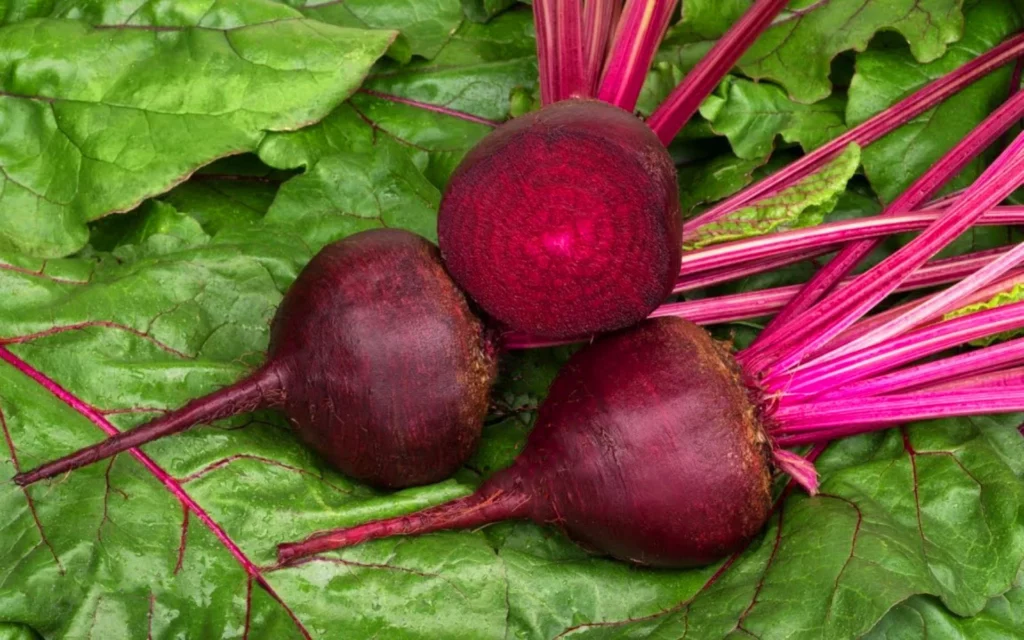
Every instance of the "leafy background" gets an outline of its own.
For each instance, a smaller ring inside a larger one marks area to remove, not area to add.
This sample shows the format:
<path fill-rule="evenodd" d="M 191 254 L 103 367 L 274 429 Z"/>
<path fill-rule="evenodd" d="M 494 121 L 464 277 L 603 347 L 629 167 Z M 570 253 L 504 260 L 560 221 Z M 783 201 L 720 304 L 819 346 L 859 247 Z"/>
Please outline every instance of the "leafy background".
<path fill-rule="evenodd" d="M 128 427 L 238 378 L 260 361 L 275 306 L 298 271 L 321 245 L 367 227 L 400 226 L 432 238 L 439 193 L 463 153 L 498 122 L 536 106 L 536 68 L 530 12 L 509 0 L 178 0 L 0 0 L 0 453 L 0 478 Z M 783 493 L 767 530 L 747 550 L 719 565 L 695 571 L 646 571 L 587 555 L 547 528 L 511 522 L 474 531 L 375 542 L 286 570 L 273 567 L 274 544 L 322 529 L 395 514 L 458 496 L 515 456 L 531 426 L 535 408 L 568 348 L 508 355 L 480 450 L 456 479 L 389 495 L 352 483 L 299 446 L 275 415 L 255 415 L 202 427 L 27 490 L 0 481 L 0 638 L 710 638 L 752 636 L 762 638 L 1003 638 L 1024 634 L 1024 448 L 1017 416 L 926 422 L 833 444 L 819 460 L 824 479 L 819 497 Z M 673 145 L 687 209 L 720 199 L 1024 27 L 1018 5 L 1002 0 L 805 0 L 793 2 Z M 871 215 L 1009 94 L 1011 70 L 1005 68 L 869 148 L 811 204 L 832 218 Z M 645 88 L 640 110 L 647 113 L 751 2 L 686 0 L 685 17 L 672 27 Z M 764 275 L 706 294 L 795 282 L 809 273 L 806 265 Z M 957 251 L 1005 243 L 1009 233 L 999 229 L 967 234 Z M 718 329 L 742 345 L 759 325 L 746 323 Z"/>

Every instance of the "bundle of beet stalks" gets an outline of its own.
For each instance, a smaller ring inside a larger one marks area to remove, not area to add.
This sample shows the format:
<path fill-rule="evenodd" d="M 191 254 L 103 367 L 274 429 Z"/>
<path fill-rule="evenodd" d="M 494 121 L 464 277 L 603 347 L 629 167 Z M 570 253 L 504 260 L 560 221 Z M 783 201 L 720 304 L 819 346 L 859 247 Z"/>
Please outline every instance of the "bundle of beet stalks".
<path fill-rule="evenodd" d="M 868 145 L 971 83 L 1024 55 L 1024 36 L 1015 37 L 683 225 L 673 165 L 666 149 L 701 103 L 787 2 L 758 0 L 645 122 L 632 115 L 644 78 L 674 12 L 676 1 L 534 0 L 543 109 L 504 123 L 467 155 L 446 189 L 439 216 L 439 248 L 400 230 L 365 232 L 326 246 L 296 279 L 275 316 L 267 362 L 248 378 L 161 418 L 15 477 L 24 486 L 201 423 L 266 406 L 283 410 L 299 436 L 342 472 L 377 486 L 395 488 L 437 481 L 452 474 L 476 448 L 500 351 L 587 340 L 556 377 L 524 450 L 512 466 L 494 475 L 469 496 L 411 514 L 316 535 L 278 548 L 282 563 L 377 538 L 474 527 L 512 518 L 553 524 L 589 549 L 643 565 L 681 567 L 710 563 L 741 548 L 762 529 L 770 513 L 773 474 L 781 472 L 813 494 L 819 485 L 813 459 L 829 441 L 921 419 L 1024 411 L 1024 337 L 970 350 L 953 349 L 1024 328 L 1024 302 L 995 303 L 1024 281 L 1024 245 L 942 259 L 935 256 L 974 225 L 1021 225 L 1024 208 L 1000 206 L 1024 180 L 1024 133 L 1013 140 L 969 188 L 936 200 L 945 185 L 1024 116 L 1024 93 L 1016 93 L 875 218 L 839 222 L 682 251 L 741 209 L 773 197 L 822 169 L 851 145 Z M 666 304 L 671 296 L 826 254 L 832 257 L 806 285 Z M 775 315 L 751 346 L 735 353 L 696 325 Z M 912 241 L 869 270 L 859 268 L 880 237 L 916 231 Z M 893 307 L 892 293 L 924 292 Z"/>

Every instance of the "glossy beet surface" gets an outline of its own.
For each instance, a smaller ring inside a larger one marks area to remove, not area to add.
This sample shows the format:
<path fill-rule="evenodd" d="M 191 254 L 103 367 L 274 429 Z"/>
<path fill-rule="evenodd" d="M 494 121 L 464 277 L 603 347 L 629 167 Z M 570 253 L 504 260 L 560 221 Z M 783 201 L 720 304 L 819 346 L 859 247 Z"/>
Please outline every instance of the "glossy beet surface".
<path fill-rule="evenodd" d="M 282 408 L 299 437 L 343 473 L 376 486 L 394 488 L 436 482 L 450 475 L 466 460 L 478 442 L 496 369 L 496 357 L 482 324 L 444 270 L 436 247 L 418 236 L 401 230 L 375 230 L 359 233 L 324 247 L 306 266 L 286 294 L 274 319 L 266 364 L 246 379 L 192 402 L 163 417 L 15 478 L 23 485 L 73 469 L 197 424 L 262 408 Z"/>
<path fill-rule="evenodd" d="M 396 487 L 429 483 L 448 477 L 465 461 L 477 445 L 496 372 L 496 354 L 485 338 L 485 328 L 444 270 L 435 246 L 417 236 L 396 229 L 365 232 L 326 249 L 315 257 L 289 291 L 273 323 L 269 358 L 277 362 L 288 384 L 283 406 L 297 434 L 342 472 L 377 486 Z"/>
<path fill-rule="evenodd" d="M 545 337 L 565 338 L 627 327 L 644 318 L 667 297 L 679 272 L 681 254 L 681 225 L 675 168 L 665 148 L 641 120 L 616 107 L 597 101 L 569 100 L 511 120 L 481 141 L 464 159 L 452 177 L 442 201 L 438 225 L 439 244 L 448 270 L 456 281 L 487 312 L 511 328 Z"/>
<path fill-rule="evenodd" d="M 511 517 L 556 524 L 584 547 L 638 564 L 665 567 L 685 567 L 708 564 L 744 546 L 763 526 L 770 512 L 770 471 L 767 441 L 731 356 L 699 327 L 679 318 L 661 318 L 600 339 L 576 354 L 557 376 L 524 450 L 513 466 L 487 480 L 474 495 L 411 515 L 318 535 L 304 542 L 282 546 L 279 553 L 285 562 L 313 553 L 388 535 L 423 533 L 446 528 L 470 528 Z"/>

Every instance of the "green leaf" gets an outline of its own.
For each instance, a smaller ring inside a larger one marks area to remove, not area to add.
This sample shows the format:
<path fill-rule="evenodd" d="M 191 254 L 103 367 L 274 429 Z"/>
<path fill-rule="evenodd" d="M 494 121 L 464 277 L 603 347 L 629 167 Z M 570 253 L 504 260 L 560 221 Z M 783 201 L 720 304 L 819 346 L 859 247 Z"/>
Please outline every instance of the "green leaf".
<path fill-rule="evenodd" d="M 863 160 L 866 173 L 877 193 L 886 201 L 892 200 L 1006 99 L 1009 89 L 1011 69 L 1007 67 L 991 74 L 877 142 L 864 149 Z M 872 49 L 857 56 L 856 73 L 850 86 L 847 119 L 851 126 L 858 124 L 916 90 L 988 50 L 1024 26 L 1020 15 L 1011 3 L 1000 0 L 982 0 L 968 9 L 964 36 L 945 56 L 928 65 L 917 64 L 907 52 L 896 49 Z M 970 164 L 949 186 L 956 189 L 965 186 L 982 173 L 983 159 Z"/>
<path fill-rule="evenodd" d="M 780 135 L 786 143 L 798 144 L 806 151 L 814 149 L 843 133 L 846 129 L 844 118 L 845 96 L 834 95 L 812 105 L 804 105 L 791 101 L 782 90 L 774 85 L 727 77 L 718 90 L 701 105 L 700 112 L 715 132 L 728 138 L 736 155 L 741 159 L 752 160 L 768 156 L 774 148 L 775 138 Z"/>
<path fill-rule="evenodd" d="M 994 640 L 1024 636 L 1024 589 L 1019 584 L 1001 596 L 992 599 L 982 612 L 970 618 L 964 618 L 953 615 L 934 598 L 925 596 L 916 596 L 897 606 L 864 638 L 868 640 L 913 640 L 924 637 L 945 640 Z"/>
<path fill-rule="evenodd" d="M 157 0 L 0 0 L 0 24 L 17 22 L 35 18 L 63 18 L 77 20 L 96 25 L 183 27 L 199 26 L 218 29 L 227 29 L 264 22 L 302 17 L 299 12 L 275 0 L 176 0 L 170 3 Z"/>
<path fill-rule="evenodd" d="M 518 0 L 461 0 L 462 9 L 466 17 L 477 22 L 486 22 L 498 14 L 515 5 Z"/>
<path fill-rule="evenodd" d="M 92 234 L 91 243 L 94 248 L 111 250 L 118 259 L 132 260 L 138 252 L 153 254 L 170 253 L 207 243 L 209 237 L 198 220 L 177 210 L 172 206 L 159 201 L 146 201 L 133 216 L 126 216 L 125 220 L 117 220 L 118 224 L 109 229 L 104 229 L 104 220 L 99 224 Z"/>
<path fill-rule="evenodd" d="M 319 124 L 293 133 L 270 135 L 260 149 L 260 157 L 271 166 L 282 168 L 311 167 L 323 157 L 340 153 L 371 151 L 380 139 L 387 138 L 404 146 L 416 165 L 439 188 L 443 188 L 452 172 L 466 152 L 498 123 L 508 118 L 512 97 L 520 87 L 535 87 L 537 74 L 531 18 L 529 12 L 509 12 L 484 25 L 466 22 L 431 61 L 402 66 L 384 62 L 369 76 L 361 92 Z"/>
<path fill-rule="evenodd" d="M 440 192 L 419 171 L 399 144 L 389 139 L 381 139 L 371 153 L 352 153 L 332 155 L 321 159 L 307 172 L 283 184 L 266 216 L 267 223 L 292 225 L 310 247 L 318 248 L 335 239 L 366 229 L 380 227 L 399 227 L 408 229 L 436 242 L 436 212 L 440 202 Z"/>
<path fill-rule="evenodd" d="M 0 623 L 0 640 L 37 640 L 41 637 L 32 629 L 23 625 L 4 623 Z"/>
<path fill-rule="evenodd" d="M 307 16 L 324 22 L 341 26 L 357 28 L 398 30 L 407 42 L 410 53 L 432 59 L 447 42 L 463 18 L 460 0 L 345 0 L 341 2 L 334 0 L 283 0 Z"/>
<path fill-rule="evenodd" d="M 839 53 L 850 50 L 863 51 L 879 31 L 895 31 L 907 40 L 914 58 L 923 62 L 931 61 L 944 54 L 948 45 L 959 40 L 963 29 L 962 0 L 795 0 L 776 20 L 739 61 L 738 67 L 747 77 L 770 80 L 784 87 L 797 102 L 812 103 L 826 98 L 832 91 L 829 75 L 832 62 Z M 687 0 L 682 22 L 672 30 L 658 58 L 675 62 L 681 69 L 689 69 L 731 25 L 751 6 L 753 0 Z"/>
<path fill-rule="evenodd" d="M 86 222 L 132 208 L 145 198 L 165 191 L 201 166 L 217 158 L 256 149 L 268 131 L 290 130 L 320 119 L 355 90 L 372 63 L 386 50 L 392 33 L 344 29 L 304 19 L 291 19 L 225 30 L 203 28 L 105 29 L 62 20 L 36 20 L 0 27 L 0 173 L 0 246 L 49 257 L 66 255 L 82 247 L 87 239 Z"/>
<path fill-rule="evenodd" d="M 723 154 L 706 161 L 678 166 L 678 179 L 680 191 L 681 205 L 684 212 L 693 211 L 698 205 L 719 200 L 735 193 L 752 182 L 755 171 L 764 164 L 764 159 L 745 160 L 727 154 Z"/>
<path fill-rule="evenodd" d="M 947 320 L 974 314 L 978 312 L 996 308 L 1024 300 L 1024 285 L 1015 285 L 1012 289 L 997 294 L 989 300 L 961 308 L 945 314 L 942 319 Z M 1023 330 L 1008 331 L 972 341 L 968 344 L 975 346 L 986 346 L 1016 337 L 1024 334 Z"/>
<path fill-rule="evenodd" d="M 722 218 L 700 228 L 694 239 L 687 243 L 685 249 L 696 249 L 713 244 L 791 229 L 818 225 L 835 206 L 847 183 L 859 166 L 861 150 L 856 144 L 850 144 L 842 153 L 817 172 L 778 193 L 730 213 Z"/>
<path fill-rule="evenodd" d="M 170 203 L 178 210 L 196 219 L 207 233 L 212 235 L 224 229 L 243 227 L 256 223 L 265 215 L 277 194 L 280 184 L 289 177 L 289 173 L 273 171 L 254 156 L 236 156 L 208 165 L 193 175 L 191 179 L 161 196 L 161 200 Z"/>

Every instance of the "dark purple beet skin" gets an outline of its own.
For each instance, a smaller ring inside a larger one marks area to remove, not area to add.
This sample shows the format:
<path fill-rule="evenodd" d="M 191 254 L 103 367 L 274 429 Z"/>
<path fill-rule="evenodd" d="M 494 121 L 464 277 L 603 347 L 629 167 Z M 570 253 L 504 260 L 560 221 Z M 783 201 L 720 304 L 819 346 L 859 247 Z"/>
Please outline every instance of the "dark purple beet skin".
<path fill-rule="evenodd" d="M 491 387 L 497 373 L 496 352 L 484 326 L 445 271 L 438 250 L 425 239 L 401 230 L 370 230 L 325 246 L 306 266 L 286 294 L 273 321 L 267 362 L 250 376 L 142 426 L 15 477 L 23 486 L 70 470 L 197 424 L 271 406 L 282 410 L 299 437 L 337 469 L 354 478 L 379 487 L 398 488 L 435 482 L 450 476 L 478 445 Z"/>
<path fill-rule="evenodd" d="M 485 138 L 467 155 L 453 175 L 442 200 L 438 223 L 439 246 L 451 276 L 485 311 L 510 328 L 544 337 L 567 338 L 628 327 L 644 318 L 668 296 L 677 277 L 681 258 L 682 231 L 675 166 L 663 145 L 644 123 L 624 110 L 599 101 L 569 99 L 507 122 Z"/>
<path fill-rule="evenodd" d="M 522 454 L 511 467 L 494 475 L 471 496 L 414 514 L 316 535 L 305 541 L 279 546 L 281 561 L 290 562 L 307 555 L 384 536 L 417 534 L 449 528 L 471 528 L 510 517 L 554 524 L 583 546 L 636 564 L 660 567 L 688 567 L 708 564 L 740 548 L 761 530 L 770 512 L 770 447 L 731 355 L 702 329 L 680 318 L 660 318 L 602 338 L 577 353 L 557 375 Z"/>
<path fill-rule="evenodd" d="M 345 474 L 377 486 L 394 488 L 435 482 L 450 476 L 468 458 L 478 443 L 497 366 L 497 350 L 487 341 L 485 327 L 469 308 L 465 297 L 446 274 L 435 246 L 416 235 L 398 230 L 379 230 L 351 236 L 357 241 L 337 243 L 320 252 L 305 268 L 304 276 L 295 282 L 273 322 L 269 358 L 277 363 L 288 384 L 283 407 L 294 429 L 303 440 Z"/>

